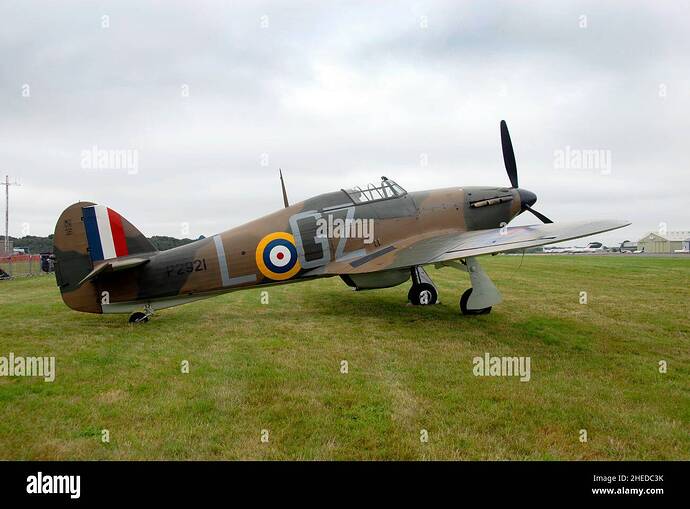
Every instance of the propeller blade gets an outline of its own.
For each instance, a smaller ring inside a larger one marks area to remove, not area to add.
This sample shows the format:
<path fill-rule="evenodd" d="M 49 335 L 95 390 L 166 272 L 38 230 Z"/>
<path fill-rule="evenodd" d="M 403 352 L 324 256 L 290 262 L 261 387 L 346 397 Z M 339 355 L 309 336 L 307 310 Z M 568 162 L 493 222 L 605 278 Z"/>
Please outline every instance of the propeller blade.
<path fill-rule="evenodd" d="M 500 124 L 501 140 L 504 163 L 512 188 L 518 188 L 518 179 L 516 162 L 513 148 L 506 122 L 503 119 Z"/>
<path fill-rule="evenodd" d="M 529 205 L 523 204 L 524 209 L 529 211 L 544 223 L 546 224 L 553 223 L 553 221 L 539 212 L 531 208 Z"/>

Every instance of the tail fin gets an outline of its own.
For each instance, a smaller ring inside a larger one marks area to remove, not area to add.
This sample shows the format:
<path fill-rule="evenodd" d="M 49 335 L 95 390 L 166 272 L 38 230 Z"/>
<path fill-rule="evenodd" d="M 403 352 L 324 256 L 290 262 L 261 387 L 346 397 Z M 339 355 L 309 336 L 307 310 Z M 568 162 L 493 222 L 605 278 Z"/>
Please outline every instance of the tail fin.
<path fill-rule="evenodd" d="M 64 210 L 55 226 L 54 245 L 56 279 L 64 301 L 70 308 L 81 311 L 96 313 L 102 312 L 97 286 L 93 280 L 83 281 L 95 268 L 105 260 L 134 255 L 153 254 L 157 251 L 149 240 L 122 216 L 108 207 L 88 202 L 78 202 Z"/>

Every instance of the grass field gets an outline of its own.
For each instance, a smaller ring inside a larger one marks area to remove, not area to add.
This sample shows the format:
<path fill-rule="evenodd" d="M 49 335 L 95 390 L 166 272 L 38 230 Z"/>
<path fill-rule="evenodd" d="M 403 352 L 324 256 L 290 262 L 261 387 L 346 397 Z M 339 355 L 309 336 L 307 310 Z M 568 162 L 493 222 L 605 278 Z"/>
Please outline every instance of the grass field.
<path fill-rule="evenodd" d="M 428 271 L 440 289 L 441 304 L 425 308 L 405 305 L 408 285 L 377 291 L 353 293 L 337 278 L 268 289 L 269 305 L 261 304 L 259 289 L 239 292 L 160 312 L 147 325 L 129 326 L 125 315 L 104 316 L 75 313 L 64 306 L 51 276 L 0 282 L 0 355 L 56 355 L 57 373 L 53 384 L 37 378 L 0 377 L 0 459 L 690 459 L 690 260 L 626 256 L 500 256 L 481 259 L 505 298 L 489 315 L 468 318 L 459 314 L 458 297 L 469 284 L 468 276 L 451 268 Z M 531 381 L 521 383 L 517 377 L 474 377 L 472 358 L 485 355 L 531 356 Z M 181 373 L 181 361 L 189 361 L 190 373 Z M 658 372 L 661 359 L 668 363 L 667 374 Z M 587 291 L 588 304 L 580 304 L 580 291 Z M 101 441 L 103 428 L 109 431 L 110 443 Z M 348 361 L 349 373 L 341 373 L 341 360 Z M 428 443 L 420 440 L 421 429 L 428 430 Z M 268 430 L 268 443 L 261 442 L 262 430 Z M 587 442 L 581 442 L 581 429 L 587 430 Z"/>

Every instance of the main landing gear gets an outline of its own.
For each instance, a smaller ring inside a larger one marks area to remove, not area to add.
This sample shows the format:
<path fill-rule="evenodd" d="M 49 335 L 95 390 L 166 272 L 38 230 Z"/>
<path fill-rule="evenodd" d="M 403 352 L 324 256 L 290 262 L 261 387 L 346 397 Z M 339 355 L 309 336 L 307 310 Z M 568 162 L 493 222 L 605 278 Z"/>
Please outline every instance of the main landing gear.
<path fill-rule="evenodd" d="M 153 315 L 153 310 L 149 303 L 144 306 L 143 312 L 134 312 L 129 316 L 128 323 L 133 324 L 145 323 L 149 321 L 151 316 Z"/>
<path fill-rule="evenodd" d="M 461 262 L 455 261 L 444 262 L 436 264 L 436 268 L 451 267 L 468 272 L 472 286 L 463 293 L 460 299 L 460 310 L 465 315 L 481 315 L 490 313 L 492 307 L 502 301 L 502 296 L 491 280 L 479 264 L 475 257 L 469 257 Z M 430 305 L 438 302 L 438 291 L 429 276 L 422 267 L 411 267 L 413 284 L 408 293 L 408 300 L 414 305 Z"/>
<path fill-rule="evenodd" d="M 462 295 L 460 299 L 460 307 L 462 314 L 467 315 L 478 315 L 487 314 L 491 312 L 492 306 L 487 307 L 478 309 L 469 309 L 467 305 L 474 288 L 468 288 Z"/>
<path fill-rule="evenodd" d="M 464 268 L 469 274 L 472 286 L 463 293 L 460 299 L 460 306 L 461 312 L 465 315 L 481 315 L 490 313 L 492 306 L 502 301 L 502 296 L 494 284 L 482 268 L 475 257 L 469 257 L 464 260 L 459 268 Z"/>
<path fill-rule="evenodd" d="M 437 303 L 438 299 L 438 292 L 433 282 L 423 268 L 419 266 L 411 268 L 411 272 L 413 284 L 408 293 L 408 299 L 411 304 L 416 305 L 432 305 Z"/>

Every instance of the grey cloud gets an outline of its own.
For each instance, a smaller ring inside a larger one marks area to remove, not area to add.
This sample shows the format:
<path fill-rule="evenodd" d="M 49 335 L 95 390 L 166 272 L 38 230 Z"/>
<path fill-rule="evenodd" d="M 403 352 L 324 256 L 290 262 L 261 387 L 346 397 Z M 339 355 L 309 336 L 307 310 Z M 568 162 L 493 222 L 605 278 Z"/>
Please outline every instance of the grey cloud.
<path fill-rule="evenodd" d="M 522 185 L 538 193 L 540 210 L 563 221 L 589 217 L 628 217 L 635 225 L 607 239 L 635 238 L 664 220 L 673 229 L 690 229 L 684 206 L 689 183 L 685 137 L 689 130 L 687 6 L 678 4 L 595 2 L 587 3 L 327 2 L 283 3 L 165 2 L 122 2 L 5 3 L 0 9 L 0 169 L 21 178 L 24 186 L 12 190 L 11 234 L 17 235 L 27 221 L 35 234 L 48 234 L 63 207 L 80 198 L 111 205 L 149 234 L 179 235 L 179 223 L 190 222 L 191 235 L 210 234 L 270 212 L 281 205 L 276 168 L 284 168 L 292 200 L 388 175 L 412 190 L 464 184 L 505 184 L 497 121 L 506 117 L 512 130 Z M 565 147 L 609 149 L 614 157 L 611 176 L 554 170 L 554 151 Z M 140 170 L 135 176 L 116 172 L 86 173 L 80 166 L 80 152 L 93 147 L 139 150 Z M 577 28 L 580 14 L 588 15 L 588 29 Z M 110 29 L 100 28 L 103 14 L 110 15 Z M 31 98 L 20 95 L 24 83 L 31 85 Z M 258 164 L 263 153 L 270 155 L 268 167 Z M 420 154 L 427 154 L 429 166 L 420 167 Z M 428 29 L 419 27 L 421 16 L 428 16 Z M 180 96 L 184 84 L 189 86 L 190 97 Z M 261 28 L 262 16 L 267 16 L 268 28 Z"/>

